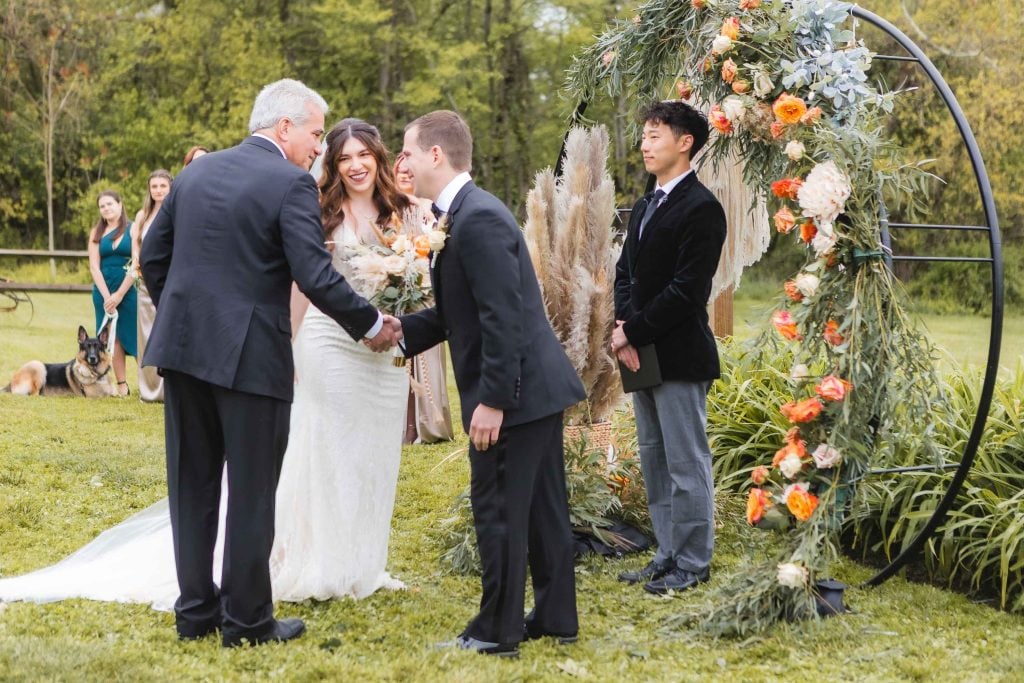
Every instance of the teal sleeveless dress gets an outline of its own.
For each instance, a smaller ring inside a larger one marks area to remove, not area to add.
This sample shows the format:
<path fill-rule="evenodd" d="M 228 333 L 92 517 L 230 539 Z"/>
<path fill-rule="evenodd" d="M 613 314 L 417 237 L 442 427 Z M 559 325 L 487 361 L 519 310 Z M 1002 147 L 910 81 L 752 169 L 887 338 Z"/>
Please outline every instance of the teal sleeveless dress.
<path fill-rule="evenodd" d="M 101 272 L 109 292 L 113 293 L 118 290 L 127 274 L 125 268 L 131 258 L 131 223 L 129 222 L 115 248 L 112 238 L 116 230 L 100 238 L 99 248 Z M 137 357 L 137 293 L 134 286 L 128 290 L 117 309 L 118 315 L 116 335 L 127 355 Z M 103 297 L 94 284 L 92 297 L 96 314 L 96 329 L 97 333 L 105 315 L 103 304 Z"/>

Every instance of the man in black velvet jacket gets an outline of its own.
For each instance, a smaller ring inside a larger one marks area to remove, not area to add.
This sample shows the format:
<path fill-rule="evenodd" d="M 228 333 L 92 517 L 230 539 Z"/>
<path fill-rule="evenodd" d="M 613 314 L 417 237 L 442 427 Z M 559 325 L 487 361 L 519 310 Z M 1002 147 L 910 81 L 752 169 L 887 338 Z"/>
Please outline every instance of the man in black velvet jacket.
<path fill-rule="evenodd" d="M 611 343 L 621 362 L 633 371 L 639 367 L 638 348 L 651 344 L 655 348 L 662 384 L 633 393 L 641 464 L 658 549 L 652 561 L 640 571 L 622 573 L 619 578 L 630 583 L 644 582 L 644 589 L 654 593 L 686 590 L 708 579 L 713 546 L 713 488 L 710 451 L 706 434 L 706 396 L 711 381 L 720 375 L 716 343 L 709 326 L 706 308 L 726 233 L 725 215 L 719 202 L 697 178 L 689 162 L 708 140 L 708 123 L 704 116 L 682 101 L 658 102 L 647 109 L 641 148 L 646 169 L 657 178 L 657 189 L 634 205 L 622 254 L 617 264 L 615 287 L 616 326 Z"/>

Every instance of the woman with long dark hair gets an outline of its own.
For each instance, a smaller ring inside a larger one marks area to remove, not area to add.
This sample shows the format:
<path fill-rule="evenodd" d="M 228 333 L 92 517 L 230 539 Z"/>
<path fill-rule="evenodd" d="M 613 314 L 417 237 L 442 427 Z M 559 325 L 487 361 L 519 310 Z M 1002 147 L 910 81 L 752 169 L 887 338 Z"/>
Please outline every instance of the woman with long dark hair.
<path fill-rule="evenodd" d="M 133 263 L 138 264 L 142 243 L 165 198 L 170 190 L 173 179 L 169 172 L 163 169 L 152 171 L 147 181 L 148 189 L 142 208 L 137 214 L 134 222 L 133 239 Z M 138 312 L 138 344 L 141 356 L 145 351 L 156 313 L 154 305 L 140 273 L 138 281 Z M 138 381 L 140 398 L 146 402 L 163 402 L 163 382 L 156 369 L 148 366 L 140 368 Z"/>
<path fill-rule="evenodd" d="M 90 270 L 94 284 L 92 296 L 96 315 L 96 330 L 98 334 L 105 315 L 118 314 L 116 329 L 110 331 L 116 336 L 112 364 L 120 396 L 131 394 L 126 379 L 126 355 L 137 357 L 136 317 L 136 295 L 132 270 L 129 266 L 132 255 L 132 224 L 127 219 L 120 195 L 111 189 L 99 193 L 97 201 L 100 216 L 91 231 L 88 246 Z"/>

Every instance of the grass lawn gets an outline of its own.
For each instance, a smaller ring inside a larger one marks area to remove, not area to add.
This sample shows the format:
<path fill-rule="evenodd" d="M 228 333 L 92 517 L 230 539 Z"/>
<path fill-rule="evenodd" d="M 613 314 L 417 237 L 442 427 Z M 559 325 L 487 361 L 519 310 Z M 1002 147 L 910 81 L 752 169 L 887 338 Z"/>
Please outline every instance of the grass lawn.
<path fill-rule="evenodd" d="M 435 643 L 452 638 L 472 615 L 479 593 L 478 579 L 443 574 L 433 535 L 451 500 L 468 479 L 464 457 L 444 458 L 466 444 L 464 435 L 456 443 L 408 447 L 404 450 L 391 541 L 390 571 L 411 586 L 405 593 L 380 592 L 364 600 L 278 605 L 278 615 L 304 617 L 309 632 L 296 643 L 225 651 L 214 638 L 184 645 L 175 639 L 172 616 L 141 606 L 75 600 L 46 605 L 0 604 L 0 680 L 419 680 L 436 681 L 543 680 L 880 680 L 1019 680 L 1024 667 L 1024 618 L 1002 613 L 946 590 L 896 579 L 875 590 L 848 590 L 847 601 L 856 613 L 825 621 L 782 626 L 757 639 L 717 641 L 667 625 L 675 615 L 700 609 L 708 588 L 662 599 L 616 582 L 617 572 L 646 562 L 646 556 L 613 561 L 589 559 L 578 566 L 578 596 L 582 629 L 579 643 L 567 647 L 545 642 L 525 644 L 519 661 L 500 661 L 469 653 L 435 649 Z M 165 495 L 162 454 L 162 409 L 134 400 L 31 399 L 0 394 L 0 575 L 17 574 L 54 563 L 105 529 Z M 0 315 L 0 381 L 30 357 L 56 362 L 72 357 L 77 324 L 94 325 L 91 302 L 86 295 L 37 295 L 35 318 L 26 328 L 24 311 Z M 765 548 L 766 535 L 739 525 L 742 501 L 723 499 L 711 586 L 721 582 L 752 553 Z M 872 575 L 869 569 L 846 559 L 836 567 L 837 578 L 854 585 Z"/>

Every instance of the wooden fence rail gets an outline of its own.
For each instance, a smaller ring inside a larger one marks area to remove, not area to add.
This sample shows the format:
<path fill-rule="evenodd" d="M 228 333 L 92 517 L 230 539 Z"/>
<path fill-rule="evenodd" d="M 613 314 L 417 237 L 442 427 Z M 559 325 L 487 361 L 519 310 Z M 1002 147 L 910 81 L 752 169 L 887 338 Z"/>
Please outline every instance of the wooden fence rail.
<path fill-rule="evenodd" d="M 93 289 L 91 284 L 46 284 L 13 282 L 0 277 L 0 291 L 45 292 L 65 293 L 82 292 L 89 292 Z M 0 249 L 0 257 L 62 258 L 69 259 L 88 258 L 88 252 L 83 250 L 44 250 L 22 249 Z"/>

